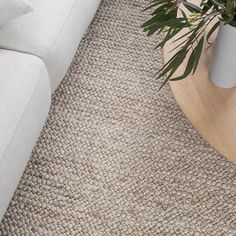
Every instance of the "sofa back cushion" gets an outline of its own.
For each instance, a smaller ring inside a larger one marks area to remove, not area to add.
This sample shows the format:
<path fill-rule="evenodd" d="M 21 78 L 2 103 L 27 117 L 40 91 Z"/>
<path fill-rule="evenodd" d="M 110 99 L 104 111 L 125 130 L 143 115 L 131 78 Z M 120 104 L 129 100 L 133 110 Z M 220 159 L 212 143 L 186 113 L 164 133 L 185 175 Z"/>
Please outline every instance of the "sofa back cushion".
<path fill-rule="evenodd" d="M 0 0 L 0 26 L 4 24 L 11 19 L 15 18 L 19 16 L 27 13 L 33 10 L 28 0 Z"/>

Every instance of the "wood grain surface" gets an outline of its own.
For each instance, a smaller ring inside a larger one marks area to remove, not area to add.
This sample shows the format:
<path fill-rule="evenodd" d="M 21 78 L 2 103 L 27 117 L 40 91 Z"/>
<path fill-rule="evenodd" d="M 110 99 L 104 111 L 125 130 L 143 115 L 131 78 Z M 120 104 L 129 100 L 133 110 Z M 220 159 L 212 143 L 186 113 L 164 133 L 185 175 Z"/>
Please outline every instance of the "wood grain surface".
<path fill-rule="evenodd" d="M 208 44 L 203 47 L 205 48 L 199 63 L 196 73 L 183 80 L 170 82 L 170 86 L 175 97 L 182 110 L 196 130 L 217 150 L 227 158 L 227 159 L 236 163 L 236 88 L 228 89 L 223 89 L 216 86 L 209 79 L 212 60 L 214 53 L 214 47 Z M 170 52 L 175 46 L 177 44 L 170 43 L 164 47 L 164 61 L 167 62 L 176 51 Z M 186 62 L 179 68 L 177 73 L 181 73 L 185 70 Z M 218 33 L 216 33 L 210 41 L 214 41 Z"/>

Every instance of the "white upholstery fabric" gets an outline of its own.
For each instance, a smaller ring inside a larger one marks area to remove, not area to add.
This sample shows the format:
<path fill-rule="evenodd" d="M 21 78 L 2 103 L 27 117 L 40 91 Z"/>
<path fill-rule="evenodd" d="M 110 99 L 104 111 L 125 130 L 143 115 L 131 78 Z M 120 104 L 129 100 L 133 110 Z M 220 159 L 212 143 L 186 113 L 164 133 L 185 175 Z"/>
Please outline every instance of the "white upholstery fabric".
<path fill-rule="evenodd" d="M 80 41 L 88 26 L 91 21 L 100 2 L 100 0 L 62 0 L 58 1 L 52 0 L 31 0 L 31 3 L 34 10 L 33 12 L 19 18 L 15 21 L 10 22 L 0 27 L 0 48 L 12 49 L 17 51 L 26 52 L 40 57 L 46 64 L 51 82 L 52 91 L 54 91 L 61 81 L 65 74 L 71 62 Z"/>
<path fill-rule="evenodd" d="M 32 9 L 28 1 L 26 0 L 0 0 L 0 26 L 4 24 L 8 21 L 19 16 L 27 13 L 31 11 L 32 11 Z"/>
<path fill-rule="evenodd" d="M 0 50 L 0 220 L 3 215 L 9 203 L 23 172 L 33 147 L 40 133 L 48 113 L 50 104 L 50 85 L 46 68 L 43 62 L 38 58 L 34 56 L 6 50 Z"/>

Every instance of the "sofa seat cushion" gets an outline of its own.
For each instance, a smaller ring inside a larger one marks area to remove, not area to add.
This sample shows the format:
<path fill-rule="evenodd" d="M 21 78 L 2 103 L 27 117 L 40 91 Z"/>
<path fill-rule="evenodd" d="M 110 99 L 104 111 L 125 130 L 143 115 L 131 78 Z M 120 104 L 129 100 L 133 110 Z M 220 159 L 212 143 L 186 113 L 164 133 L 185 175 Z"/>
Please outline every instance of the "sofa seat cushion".
<path fill-rule="evenodd" d="M 49 110 L 51 93 L 50 90 L 50 84 L 46 68 L 42 60 L 37 57 L 22 53 L 5 50 L 0 50 L 0 191 L 0 220 L 3 215 L 9 203 L 27 163 L 28 160 L 33 147 L 40 133 L 46 119 Z"/>
<path fill-rule="evenodd" d="M 99 4 L 100 0 L 62 0 L 58 1 L 52 0 L 30 0 L 32 7 L 34 11 L 10 22 L 0 27 L 0 48 L 10 49 L 35 55 L 43 59 L 47 67 L 51 83 L 53 92 L 64 76 L 71 62 L 81 39 L 93 17 Z"/>

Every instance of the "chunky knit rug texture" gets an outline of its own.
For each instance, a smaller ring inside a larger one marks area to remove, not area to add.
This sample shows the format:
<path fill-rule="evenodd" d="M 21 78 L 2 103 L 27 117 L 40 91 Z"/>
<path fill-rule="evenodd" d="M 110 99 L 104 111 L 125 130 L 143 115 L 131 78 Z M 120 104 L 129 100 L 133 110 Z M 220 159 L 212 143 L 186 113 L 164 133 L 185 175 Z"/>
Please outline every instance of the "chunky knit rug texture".
<path fill-rule="evenodd" d="M 103 0 L 93 22 L 82 42 L 66 77 L 54 95 L 50 115 L 6 214 L 0 225 L 0 235 L 19 236 L 32 235 L 51 236 L 49 235 L 113 236 L 201 235 L 236 235 L 236 166 L 228 162 L 201 138 L 186 120 L 175 101 L 168 86 L 158 93 L 159 83 L 153 75 L 163 64 L 161 51 L 153 51 L 156 38 L 147 38 L 139 27 L 147 18 L 147 13 L 140 13 L 147 4 L 148 0 Z"/>

